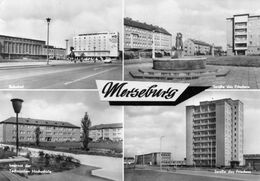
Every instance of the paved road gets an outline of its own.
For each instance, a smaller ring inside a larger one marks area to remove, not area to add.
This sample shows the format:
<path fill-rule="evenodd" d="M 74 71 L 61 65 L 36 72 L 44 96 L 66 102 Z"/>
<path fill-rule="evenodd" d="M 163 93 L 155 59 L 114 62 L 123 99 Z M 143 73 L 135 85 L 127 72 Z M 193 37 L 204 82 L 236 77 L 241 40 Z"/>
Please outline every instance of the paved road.
<path fill-rule="evenodd" d="M 126 62 L 124 74 L 125 80 L 146 81 L 172 82 L 187 82 L 192 84 L 190 85 L 199 86 L 211 86 L 214 88 L 221 89 L 225 88 L 232 89 L 240 89 L 238 88 L 247 89 L 259 89 L 260 87 L 260 68 L 258 67 L 248 67 L 226 66 L 219 66 L 207 65 L 207 68 L 212 69 L 229 69 L 230 71 L 228 75 L 224 77 L 207 77 L 198 79 L 181 81 L 177 80 L 173 81 L 174 80 L 168 80 L 146 79 L 134 79 L 129 73 L 129 72 L 144 68 L 148 68 L 152 69 L 152 64 L 151 60 L 145 60 L 144 63 L 140 63 L 140 61 L 135 60 Z"/>
<path fill-rule="evenodd" d="M 122 64 L 116 64 L 90 63 L 80 63 L 78 64 L 55 65 L 49 66 L 45 66 L 17 68 L 4 68 L 0 69 L 0 89 L 18 88 L 33 89 L 96 89 L 96 84 L 95 80 L 122 80 Z"/>
<path fill-rule="evenodd" d="M 181 181 L 210 181 L 258 181 L 260 178 L 260 176 L 252 175 L 224 175 L 216 174 L 208 172 L 203 172 L 203 173 L 198 171 L 197 173 L 192 171 L 188 171 L 178 172 L 180 171 L 174 172 L 169 172 L 163 171 L 163 172 L 152 170 L 141 170 L 125 169 L 124 175 L 125 181 Z"/>

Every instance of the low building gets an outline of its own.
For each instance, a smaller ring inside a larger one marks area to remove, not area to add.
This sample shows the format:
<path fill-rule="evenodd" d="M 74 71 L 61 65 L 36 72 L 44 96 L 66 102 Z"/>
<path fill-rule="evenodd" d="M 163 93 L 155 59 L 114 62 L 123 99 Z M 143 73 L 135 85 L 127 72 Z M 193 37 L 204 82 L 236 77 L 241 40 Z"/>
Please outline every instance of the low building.
<path fill-rule="evenodd" d="M 117 32 L 102 32 L 100 33 L 94 33 L 80 34 L 77 36 L 73 37 L 73 46 L 75 54 L 78 57 L 82 56 L 87 57 L 101 57 L 105 58 L 106 57 L 117 58 L 119 55 L 119 33 Z"/>
<path fill-rule="evenodd" d="M 0 35 L 0 58 L 7 59 L 20 59 L 25 57 L 28 58 L 32 58 L 37 59 L 44 58 L 43 50 L 45 43 L 45 41 L 33 39 L 17 37 L 10 36 Z"/>
<path fill-rule="evenodd" d="M 49 47 L 49 58 L 51 59 L 58 60 L 62 60 L 66 59 L 66 49 L 62 48 L 59 48 L 49 45 L 50 46 L 45 45 L 43 50 L 43 54 L 44 54 L 46 58 L 47 54 L 47 48 Z"/>
<path fill-rule="evenodd" d="M 260 171 L 260 154 L 244 154 L 244 160 L 245 166 L 248 168 L 252 168 L 250 169 L 255 170 Z"/>
<path fill-rule="evenodd" d="M 18 121 L 19 131 L 18 133 L 20 142 L 36 142 L 36 137 L 35 130 L 38 126 L 39 127 L 41 132 L 40 137 L 40 141 L 43 142 L 55 142 L 76 141 L 80 141 L 80 127 L 74 125 L 70 123 L 61 121 L 54 121 L 39 119 L 23 118 L 19 118 Z M 0 142 L 5 143 L 11 142 L 15 142 L 16 140 L 16 119 L 15 117 L 11 117 L 1 122 L 0 123 Z"/>
<path fill-rule="evenodd" d="M 138 155 L 135 156 L 135 160 L 136 164 L 147 165 L 160 165 L 160 163 L 163 165 L 170 165 L 171 163 L 171 153 L 169 152 L 161 152 L 161 154 L 160 156 L 160 152 L 155 152 L 153 153 Z"/>
<path fill-rule="evenodd" d="M 123 140 L 123 128 L 122 123 L 113 123 L 111 124 L 103 124 L 97 125 L 90 127 L 89 137 L 94 141 L 101 140 L 99 139 L 106 140 L 119 141 Z"/>
<path fill-rule="evenodd" d="M 172 35 L 165 29 L 161 27 L 154 25 L 149 24 L 142 22 L 137 21 L 130 18 L 124 18 L 124 50 L 130 52 L 139 52 L 150 51 L 151 53 L 153 46 L 153 42 L 154 40 L 155 51 L 159 53 L 167 53 L 170 55 L 171 50 L 172 46 Z"/>
<path fill-rule="evenodd" d="M 213 46 L 205 42 L 198 40 L 192 39 L 188 39 L 184 41 L 184 55 L 187 56 L 205 55 L 210 55 L 211 53 L 212 47 Z"/>

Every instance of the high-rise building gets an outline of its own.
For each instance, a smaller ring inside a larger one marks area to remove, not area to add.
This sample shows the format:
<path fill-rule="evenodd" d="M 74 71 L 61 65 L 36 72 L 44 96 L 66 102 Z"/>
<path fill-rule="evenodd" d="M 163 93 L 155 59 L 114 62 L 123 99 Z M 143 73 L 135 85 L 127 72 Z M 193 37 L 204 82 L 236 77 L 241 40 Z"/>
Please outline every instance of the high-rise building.
<path fill-rule="evenodd" d="M 227 18 L 227 54 L 230 55 L 260 55 L 260 15 L 254 16 L 252 16 L 248 14 L 237 14 L 239 15 L 235 15 L 231 18 Z"/>
<path fill-rule="evenodd" d="M 154 40 L 155 51 L 168 53 L 171 51 L 172 45 L 172 35 L 165 29 L 161 27 L 133 20 L 130 18 L 124 18 L 124 47 L 125 51 L 138 51 L 143 50 L 150 51 L 152 50 L 153 42 Z"/>
<path fill-rule="evenodd" d="M 77 36 L 73 37 L 73 45 L 76 56 L 80 56 L 84 54 L 85 57 L 118 57 L 119 55 L 119 33 L 117 32 L 111 32 L 113 33 L 105 32 L 101 32 L 103 33 L 98 33 L 80 34 Z"/>
<path fill-rule="evenodd" d="M 197 105 L 186 106 L 186 153 L 187 165 L 202 166 L 230 166 L 243 165 L 243 125 L 244 117 L 243 104 L 240 100 L 224 99 L 219 100 L 201 102 Z"/>

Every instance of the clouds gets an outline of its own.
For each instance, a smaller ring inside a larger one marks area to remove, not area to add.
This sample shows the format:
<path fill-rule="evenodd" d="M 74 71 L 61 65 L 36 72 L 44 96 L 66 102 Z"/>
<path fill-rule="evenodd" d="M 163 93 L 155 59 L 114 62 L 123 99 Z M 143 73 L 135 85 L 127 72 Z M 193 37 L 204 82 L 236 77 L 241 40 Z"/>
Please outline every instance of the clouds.
<path fill-rule="evenodd" d="M 24 101 L 21 113 L 20 114 L 21 117 L 29 118 L 42 119 L 61 121 L 66 121 L 78 126 L 80 126 L 80 122 L 87 111 L 91 119 L 93 125 L 100 124 L 113 123 L 122 122 L 122 107 L 111 107 L 105 102 L 100 102 L 97 92 L 71 91 L 66 92 L 66 91 L 5 91 L 0 91 L 0 102 L 1 106 L 0 121 L 2 121 L 14 115 L 13 109 L 11 104 L 10 99 L 15 97 L 22 98 Z"/>
<path fill-rule="evenodd" d="M 260 140 L 258 139 L 258 135 L 260 124 L 258 117 L 260 117 L 260 113 L 259 109 L 260 105 L 260 92 L 256 91 L 229 91 L 227 90 L 223 91 L 209 90 L 189 99 L 178 106 L 172 107 L 125 107 L 125 156 L 132 156 L 140 154 L 159 151 L 160 137 L 164 135 L 162 150 L 171 152 L 175 160 L 176 159 L 183 159 L 186 155 L 186 117 L 185 110 L 187 105 L 199 105 L 199 102 L 228 98 L 235 100 L 240 99 L 244 104 L 244 154 L 255 153 L 255 154 L 259 153 L 260 147 Z"/>
<path fill-rule="evenodd" d="M 235 14 L 245 13 L 256 14 L 260 14 L 259 5 L 260 7 L 260 1 L 254 0 L 249 3 L 245 0 L 173 0 L 163 0 L 159 1 L 155 0 L 127 0 L 126 2 L 125 15 L 134 19 L 163 27 L 171 33 L 172 33 L 174 38 L 177 32 L 182 32 L 184 36 L 184 39 L 190 38 L 199 39 L 207 42 L 212 44 L 219 45 L 226 47 L 226 18 L 231 17 Z"/>
<path fill-rule="evenodd" d="M 65 39 L 69 39 L 77 34 L 86 33 L 106 31 L 115 31 L 120 32 L 122 23 L 122 4 L 121 0 L 79 0 L 75 1 L 67 0 L 22 0 L 0 0 L 0 33 L 5 35 L 26 37 L 27 38 L 32 38 L 44 40 L 46 39 L 46 18 L 48 17 L 52 18 L 50 26 L 50 44 L 56 46 L 65 47 Z"/>

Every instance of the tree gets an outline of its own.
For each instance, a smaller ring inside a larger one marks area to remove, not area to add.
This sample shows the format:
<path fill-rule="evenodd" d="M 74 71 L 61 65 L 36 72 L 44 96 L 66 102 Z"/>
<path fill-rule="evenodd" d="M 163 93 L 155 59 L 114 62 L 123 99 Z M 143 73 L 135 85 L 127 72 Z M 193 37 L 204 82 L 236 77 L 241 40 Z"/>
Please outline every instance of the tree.
<path fill-rule="evenodd" d="M 90 150 L 88 149 L 89 139 L 89 129 L 91 125 L 91 121 L 89 116 L 87 112 L 86 112 L 83 119 L 81 121 L 81 125 L 83 133 L 82 132 L 83 144 L 83 149 L 86 150 Z"/>
<path fill-rule="evenodd" d="M 39 146 L 40 141 L 40 137 L 41 131 L 39 125 L 37 128 L 36 126 L 35 133 L 36 141 L 36 145 Z"/>

